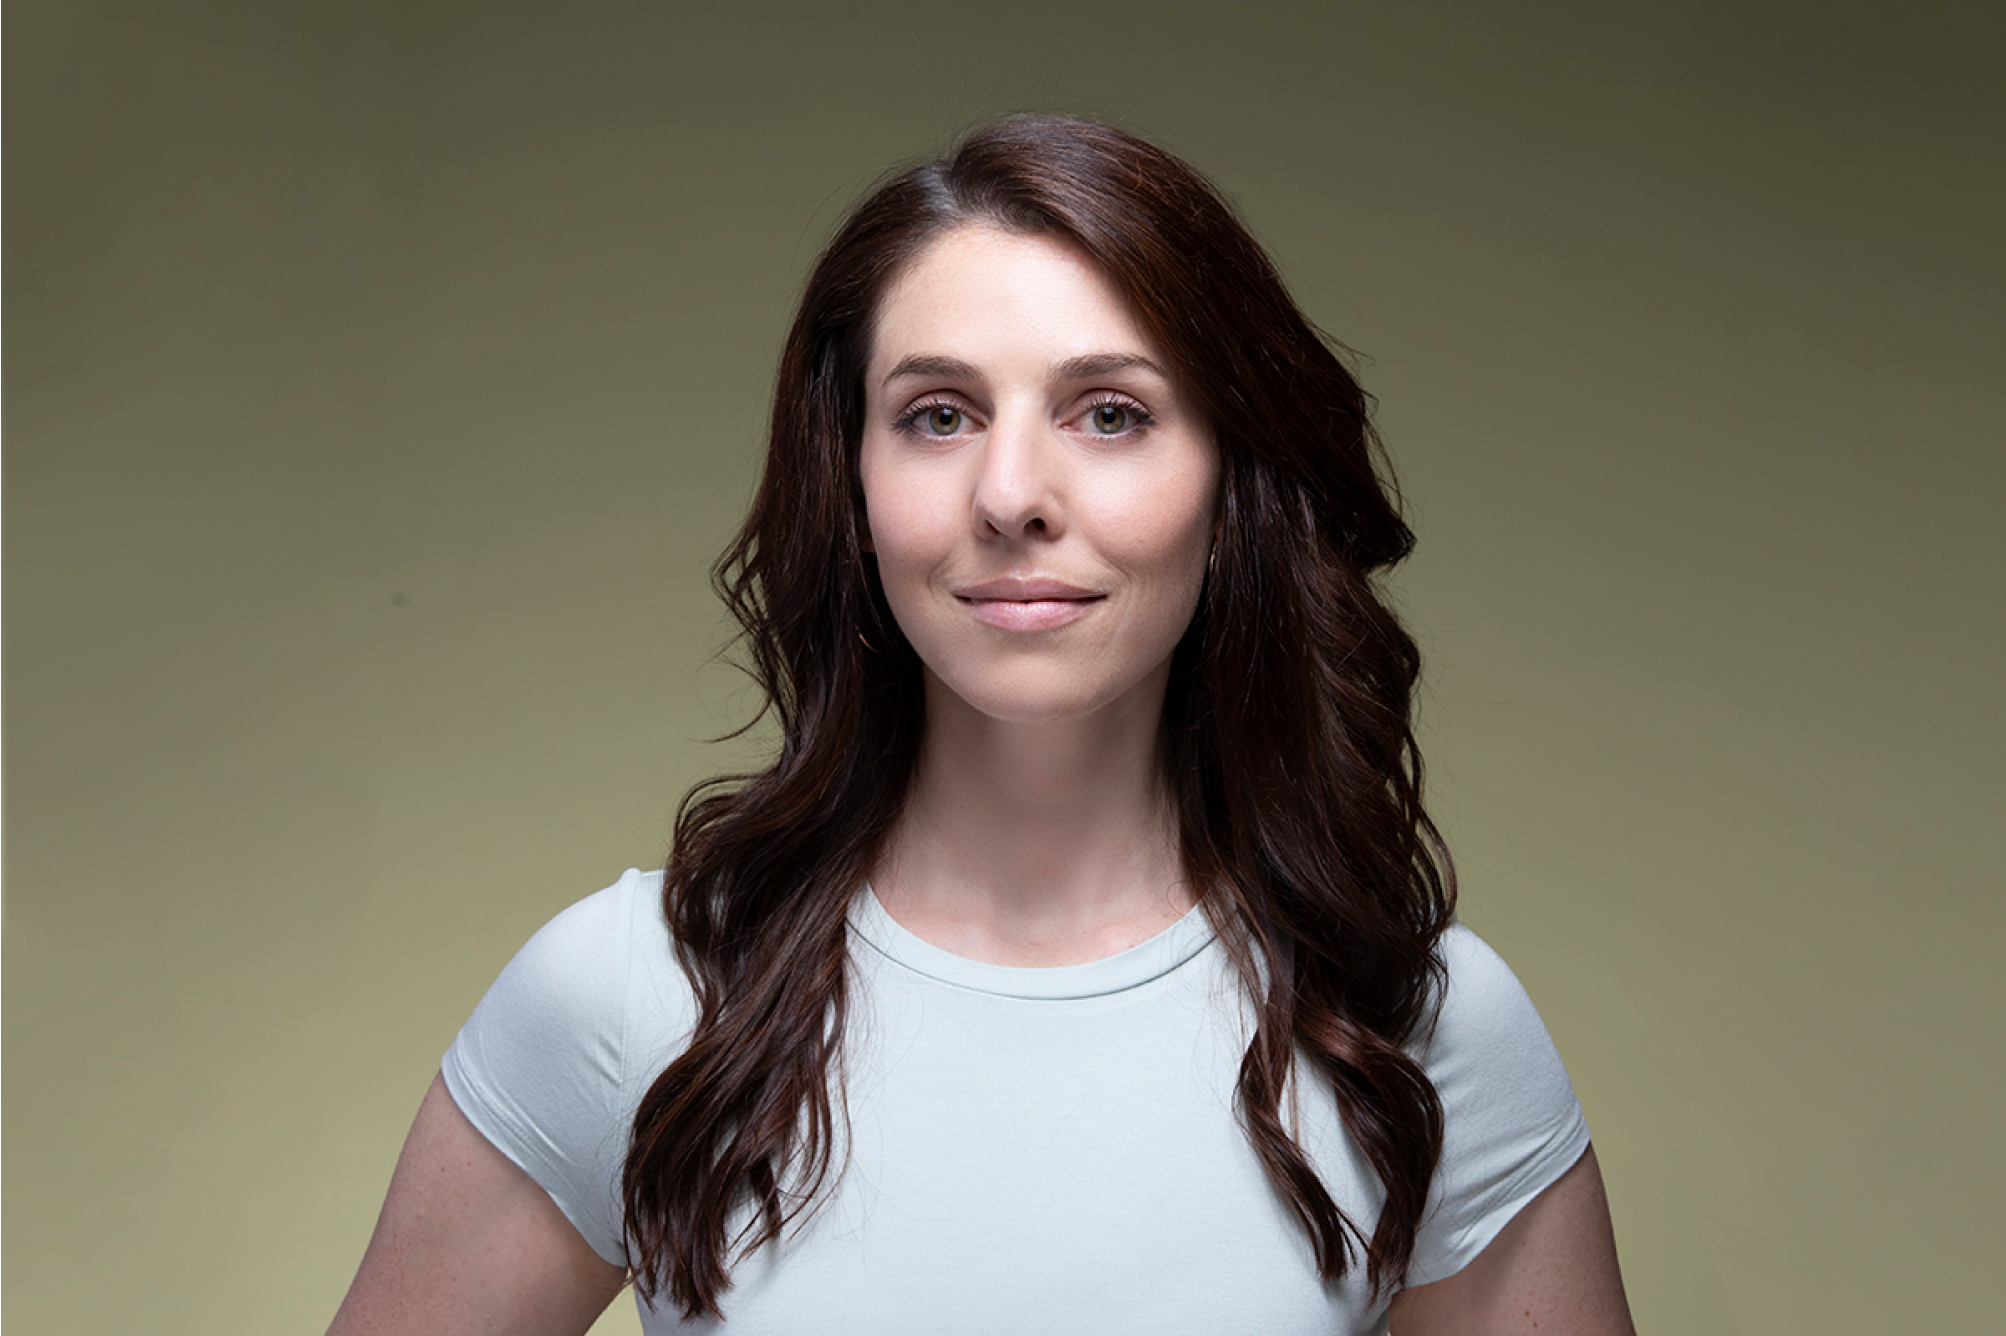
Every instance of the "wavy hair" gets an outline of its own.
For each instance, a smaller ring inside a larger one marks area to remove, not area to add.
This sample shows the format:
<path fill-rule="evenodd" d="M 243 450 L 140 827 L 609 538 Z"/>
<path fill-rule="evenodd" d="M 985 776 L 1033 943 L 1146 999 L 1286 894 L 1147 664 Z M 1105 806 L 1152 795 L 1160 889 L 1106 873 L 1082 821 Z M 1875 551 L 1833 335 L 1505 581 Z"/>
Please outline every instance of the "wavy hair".
<path fill-rule="evenodd" d="M 1403 1278 L 1441 1148 L 1443 1115 L 1434 1087 L 1406 1048 L 1430 1025 L 1441 973 L 1434 949 L 1453 912 L 1453 872 L 1422 802 L 1422 769 L 1411 720 L 1420 657 L 1374 581 L 1413 547 L 1369 417 L 1369 400 L 1328 340 L 1299 312 L 1266 254 L 1202 175 L 1164 150 L 1104 123 L 1021 116 L 978 127 L 948 156 L 889 178 L 851 212 L 812 270 L 780 360 L 765 470 L 748 519 L 713 571 L 781 734 L 770 768 L 701 785 L 679 809 L 663 907 L 698 1006 L 693 1036 L 639 1103 L 622 1188 L 636 1287 L 651 1302 L 661 1291 L 688 1316 L 718 1315 L 734 1257 L 775 1240 L 838 1173 L 842 1042 L 848 1011 L 846 911 L 905 801 L 924 726 L 920 663 L 892 616 L 860 534 L 863 380 L 879 296 L 919 251 L 950 229 L 975 222 L 1068 240 L 1089 256 L 1121 294 L 1215 432 L 1222 467 L 1219 537 L 1206 595 L 1175 653 L 1165 712 L 1166 755 L 1186 869 L 1253 1002 L 1255 1025 L 1236 1083 L 1239 1115 L 1263 1168 L 1309 1234 L 1321 1274 L 1335 1280 L 1361 1259 L 1375 1288 Z M 1370 1228 L 1336 1206 L 1282 1113 L 1292 1084 L 1326 1090 L 1385 1191 Z"/>

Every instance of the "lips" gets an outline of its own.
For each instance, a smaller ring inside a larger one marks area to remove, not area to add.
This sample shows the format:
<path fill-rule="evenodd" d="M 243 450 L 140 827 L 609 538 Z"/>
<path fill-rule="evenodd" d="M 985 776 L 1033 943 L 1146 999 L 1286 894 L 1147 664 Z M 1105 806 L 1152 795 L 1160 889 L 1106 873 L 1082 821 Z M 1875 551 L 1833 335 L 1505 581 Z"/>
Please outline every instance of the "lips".
<path fill-rule="evenodd" d="M 1039 631 L 1055 629 L 1082 618 L 1105 598 L 1104 594 L 1057 580 L 1045 578 L 1006 577 L 960 587 L 953 591 L 956 598 L 973 612 L 977 620 L 996 628 L 1013 631 Z"/>

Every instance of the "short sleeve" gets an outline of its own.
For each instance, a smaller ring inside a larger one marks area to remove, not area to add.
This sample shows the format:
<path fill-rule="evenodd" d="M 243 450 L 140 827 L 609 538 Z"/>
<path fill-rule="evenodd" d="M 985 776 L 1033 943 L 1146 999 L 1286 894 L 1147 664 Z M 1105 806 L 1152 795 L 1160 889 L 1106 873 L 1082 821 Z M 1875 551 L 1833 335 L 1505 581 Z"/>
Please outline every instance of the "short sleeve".
<path fill-rule="evenodd" d="M 600 1257 L 615 1265 L 626 1265 L 619 1186 L 632 1118 L 640 1093 L 661 1069 L 647 1064 L 678 1021 L 674 984 L 681 979 L 671 960 L 659 907 L 660 875 L 629 872 L 619 883 L 566 909 L 535 934 L 509 963 L 475 1009 L 442 1061 L 442 1075 L 455 1103 L 477 1130 L 542 1187 Z"/>
<path fill-rule="evenodd" d="M 1451 1276 L 1473 1260 L 1519 1211 L 1575 1163 L 1589 1144 L 1589 1128 L 1559 1055 L 1528 995 L 1502 959 L 1473 933 L 1458 924 L 1444 936 L 1440 950 L 1447 969 L 1447 987 L 1434 1031 L 1421 1056 L 1441 1099 L 1445 1117 L 1444 1150 L 1409 1271 L 1409 1284 L 1423 1284 Z"/>

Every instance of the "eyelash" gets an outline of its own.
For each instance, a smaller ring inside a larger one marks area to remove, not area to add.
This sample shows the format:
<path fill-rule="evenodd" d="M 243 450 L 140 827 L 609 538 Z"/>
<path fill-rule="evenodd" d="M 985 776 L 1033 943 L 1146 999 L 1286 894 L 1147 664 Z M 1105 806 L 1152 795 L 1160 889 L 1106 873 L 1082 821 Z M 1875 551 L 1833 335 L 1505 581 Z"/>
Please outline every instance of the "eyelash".
<path fill-rule="evenodd" d="M 915 432 L 915 424 L 929 413 L 937 409 L 946 408 L 966 416 L 968 411 L 959 403 L 950 398 L 942 396 L 928 396 L 909 406 L 894 422 L 894 429 L 903 433 L 921 434 Z"/>
<path fill-rule="evenodd" d="M 1156 425 L 1156 418 L 1141 403 L 1128 396 L 1105 390 L 1097 394 L 1087 402 L 1077 416 L 1083 419 L 1103 408 L 1120 408 L 1129 414 L 1130 424 L 1124 431 L 1113 433 L 1088 433 L 1115 439 L 1145 430 Z M 930 412 L 944 408 L 968 417 L 968 410 L 952 398 L 941 396 L 927 396 L 907 407 L 893 423 L 894 430 L 915 434 L 916 423 Z"/>
<path fill-rule="evenodd" d="M 1156 418 L 1141 403 L 1127 396 L 1112 392 L 1101 392 L 1088 402 L 1079 416 L 1087 417 L 1102 408 L 1111 407 L 1121 408 L 1129 414 L 1130 424 L 1123 432 L 1110 434 L 1109 439 L 1122 437 L 1146 430 L 1156 424 Z M 1101 433 L 1089 433 L 1093 435 L 1106 435 Z"/>

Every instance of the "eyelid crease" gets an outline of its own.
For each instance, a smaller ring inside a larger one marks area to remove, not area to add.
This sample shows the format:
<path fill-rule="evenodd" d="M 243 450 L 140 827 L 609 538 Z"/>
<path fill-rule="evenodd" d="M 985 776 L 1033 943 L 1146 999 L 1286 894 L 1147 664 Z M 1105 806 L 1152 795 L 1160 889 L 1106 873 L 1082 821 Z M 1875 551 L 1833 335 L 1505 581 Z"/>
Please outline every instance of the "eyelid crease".
<path fill-rule="evenodd" d="M 1115 405 L 1129 408 L 1139 413 L 1150 414 L 1147 405 L 1132 395 L 1119 390 L 1103 389 L 1090 392 L 1083 410 L 1088 411 L 1094 408 L 1111 405 Z"/>

